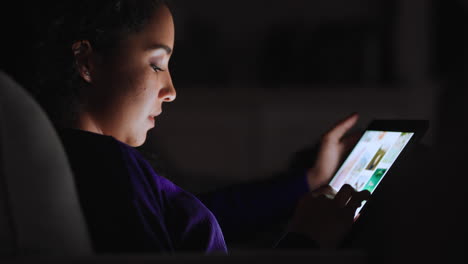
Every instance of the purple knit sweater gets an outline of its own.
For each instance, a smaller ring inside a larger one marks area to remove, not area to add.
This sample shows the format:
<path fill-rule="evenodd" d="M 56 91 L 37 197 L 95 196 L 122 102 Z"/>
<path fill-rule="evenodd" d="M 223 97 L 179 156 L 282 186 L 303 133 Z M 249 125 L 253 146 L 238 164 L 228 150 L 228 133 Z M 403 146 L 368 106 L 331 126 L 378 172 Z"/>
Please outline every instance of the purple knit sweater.
<path fill-rule="evenodd" d="M 212 193 L 201 197 L 206 203 L 207 207 L 195 196 L 177 186 L 169 180 L 158 175 L 137 150 L 111 137 L 78 130 L 67 130 L 59 132 L 73 171 L 79 196 L 94 248 L 97 253 L 151 252 L 201 251 L 207 253 L 228 253 L 221 226 L 228 234 L 243 230 L 251 230 L 293 208 L 299 196 L 308 191 L 304 176 L 296 177 L 266 185 L 249 185 Z M 219 225 L 217 219 L 221 219 Z"/>

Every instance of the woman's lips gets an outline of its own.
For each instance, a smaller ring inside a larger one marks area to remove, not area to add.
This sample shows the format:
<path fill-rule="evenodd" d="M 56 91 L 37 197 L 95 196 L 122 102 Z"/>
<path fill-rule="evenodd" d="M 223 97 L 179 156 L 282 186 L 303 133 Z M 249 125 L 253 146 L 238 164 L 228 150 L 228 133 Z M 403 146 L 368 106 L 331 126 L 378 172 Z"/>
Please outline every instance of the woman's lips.
<path fill-rule="evenodd" d="M 158 114 L 154 115 L 150 115 L 148 118 L 151 122 L 154 128 L 155 122 L 156 117 L 160 115 L 161 113 L 160 111 Z"/>
<path fill-rule="evenodd" d="M 160 115 L 162 112 L 160 112 L 154 115 L 150 115 L 148 118 L 152 123 L 154 127 L 154 125 L 156 117 Z"/>
<path fill-rule="evenodd" d="M 150 121 L 153 128 L 155 125 L 155 116 L 149 116 L 148 118 Z"/>

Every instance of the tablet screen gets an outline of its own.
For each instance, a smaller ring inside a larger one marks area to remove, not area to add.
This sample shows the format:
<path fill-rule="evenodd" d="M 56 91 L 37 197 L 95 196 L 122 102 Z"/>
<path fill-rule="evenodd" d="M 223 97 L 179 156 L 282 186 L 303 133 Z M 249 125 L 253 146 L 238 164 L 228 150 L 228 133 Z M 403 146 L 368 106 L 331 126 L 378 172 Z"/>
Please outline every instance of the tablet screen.
<path fill-rule="evenodd" d="M 343 164 L 332 179 L 329 185 L 337 192 L 345 184 L 349 184 L 358 191 L 367 190 L 372 193 L 376 188 L 414 134 L 415 133 L 409 132 L 379 131 L 375 130 L 367 130 L 363 135 Z M 356 216 L 362 207 L 362 205 L 356 212 Z"/>

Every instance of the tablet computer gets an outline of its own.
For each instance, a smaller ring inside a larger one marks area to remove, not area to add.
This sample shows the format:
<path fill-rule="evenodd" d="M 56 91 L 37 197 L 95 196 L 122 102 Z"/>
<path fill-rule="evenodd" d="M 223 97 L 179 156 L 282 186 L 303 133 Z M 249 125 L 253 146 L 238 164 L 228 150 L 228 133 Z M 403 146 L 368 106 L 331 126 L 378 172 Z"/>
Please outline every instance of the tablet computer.
<path fill-rule="evenodd" d="M 343 163 L 332 178 L 329 184 L 337 193 L 344 184 L 348 184 L 358 191 L 367 190 L 372 194 L 376 189 L 394 164 L 406 154 L 413 144 L 418 142 L 428 129 L 428 120 L 374 120 L 369 125 L 357 143 Z M 357 218 L 365 203 L 365 201 L 356 211 L 355 217 Z"/>

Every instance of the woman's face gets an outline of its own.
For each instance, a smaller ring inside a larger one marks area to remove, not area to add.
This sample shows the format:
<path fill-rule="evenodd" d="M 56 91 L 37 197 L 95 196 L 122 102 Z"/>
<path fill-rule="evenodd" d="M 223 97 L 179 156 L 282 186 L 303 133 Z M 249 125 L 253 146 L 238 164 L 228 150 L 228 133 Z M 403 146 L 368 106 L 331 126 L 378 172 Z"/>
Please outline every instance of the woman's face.
<path fill-rule="evenodd" d="M 154 127 L 157 116 L 161 114 L 163 102 L 172 102 L 176 96 L 168 66 L 174 43 L 174 25 L 171 13 L 167 7 L 163 6 L 156 10 L 153 16 L 141 31 L 130 35 L 120 43 L 116 52 L 111 56 L 95 60 L 94 66 L 91 70 L 91 85 L 85 96 L 85 111 L 102 134 L 111 136 L 132 146 L 141 146 L 145 141 L 148 130 Z"/>

